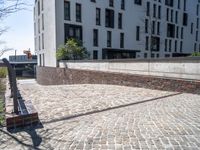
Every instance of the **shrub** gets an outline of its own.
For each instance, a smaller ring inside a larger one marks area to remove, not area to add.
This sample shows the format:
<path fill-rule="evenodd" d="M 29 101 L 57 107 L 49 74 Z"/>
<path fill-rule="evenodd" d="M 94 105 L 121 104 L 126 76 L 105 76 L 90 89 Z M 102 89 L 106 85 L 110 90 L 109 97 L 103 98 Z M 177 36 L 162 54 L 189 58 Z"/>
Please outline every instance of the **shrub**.
<path fill-rule="evenodd" d="M 6 78 L 7 74 L 7 68 L 0 68 L 0 78 Z"/>
<path fill-rule="evenodd" d="M 87 51 L 85 47 L 83 47 L 81 42 L 77 40 L 72 38 L 71 40 L 70 38 L 64 46 L 60 46 L 57 51 L 56 54 L 56 58 L 59 60 L 78 60 L 85 59 L 89 57 L 89 53 Z"/>
<path fill-rule="evenodd" d="M 193 55 L 191 56 L 200 56 L 200 52 L 195 52 L 191 54 Z"/>

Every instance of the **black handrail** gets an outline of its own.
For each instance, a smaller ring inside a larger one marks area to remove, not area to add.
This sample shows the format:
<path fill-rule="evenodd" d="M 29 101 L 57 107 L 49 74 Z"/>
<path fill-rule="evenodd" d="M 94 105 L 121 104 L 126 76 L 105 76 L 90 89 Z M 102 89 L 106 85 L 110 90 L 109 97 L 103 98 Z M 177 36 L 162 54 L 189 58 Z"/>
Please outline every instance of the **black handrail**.
<path fill-rule="evenodd" d="M 8 60 L 4 58 L 3 60 L 2 58 L 2 60 L 6 66 L 8 71 L 8 75 L 10 86 L 11 92 L 11 96 L 13 99 L 14 109 L 14 113 L 17 114 L 19 113 L 18 106 L 18 101 L 17 90 L 18 92 L 16 78 L 16 73 L 14 69 L 12 67 Z"/>

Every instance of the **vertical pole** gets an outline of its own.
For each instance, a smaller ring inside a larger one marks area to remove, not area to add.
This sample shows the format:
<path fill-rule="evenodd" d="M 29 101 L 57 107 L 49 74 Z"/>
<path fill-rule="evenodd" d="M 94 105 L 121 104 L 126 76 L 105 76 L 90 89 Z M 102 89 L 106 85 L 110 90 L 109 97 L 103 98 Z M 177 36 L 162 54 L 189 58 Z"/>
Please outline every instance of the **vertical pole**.
<path fill-rule="evenodd" d="M 16 60 L 16 55 L 17 51 L 15 49 L 15 62 Z"/>
<path fill-rule="evenodd" d="M 17 87 L 16 78 L 16 74 L 14 70 L 12 70 L 12 74 L 13 88 L 13 96 L 14 110 L 15 113 L 18 114 L 18 102 L 17 97 L 18 99 L 17 94 Z"/>

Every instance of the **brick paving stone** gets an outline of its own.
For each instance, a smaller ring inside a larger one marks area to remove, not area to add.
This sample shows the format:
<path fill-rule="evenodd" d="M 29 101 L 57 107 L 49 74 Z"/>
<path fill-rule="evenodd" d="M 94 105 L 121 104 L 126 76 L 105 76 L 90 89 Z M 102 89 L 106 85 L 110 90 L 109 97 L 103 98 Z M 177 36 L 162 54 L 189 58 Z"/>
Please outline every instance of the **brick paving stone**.
<path fill-rule="evenodd" d="M 153 90 L 140 88 L 110 85 L 71 85 L 49 86 L 43 86 L 39 85 L 34 82 L 26 82 L 20 81 L 18 86 L 24 100 L 31 100 L 39 113 L 39 117 L 43 127 L 18 129 L 13 132 L 9 132 L 4 128 L 0 128 L 0 149 L 12 150 L 15 149 L 73 149 L 82 149 L 86 150 L 95 149 L 114 149 L 118 150 L 145 149 L 174 149 L 200 149 L 200 95 Z"/>

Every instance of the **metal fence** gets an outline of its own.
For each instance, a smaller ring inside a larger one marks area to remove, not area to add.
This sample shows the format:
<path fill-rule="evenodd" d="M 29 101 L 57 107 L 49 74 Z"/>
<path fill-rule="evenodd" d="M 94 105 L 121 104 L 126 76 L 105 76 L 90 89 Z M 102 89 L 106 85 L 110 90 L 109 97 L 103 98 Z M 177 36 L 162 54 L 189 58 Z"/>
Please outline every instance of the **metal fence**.
<path fill-rule="evenodd" d="M 11 96 L 9 97 L 13 98 L 13 104 L 14 108 L 13 110 L 15 114 L 18 114 L 19 113 L 18 104 L 18 91 L 16 79 L 16 73 L 14 69 L 12 67 L 8 60 L 4 58 L 4 59 L 1 60 L 4 61 L 0 63 L 0 67 L 7 67 L 8 72 L 9 86 L 10 84 Z"/>

